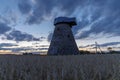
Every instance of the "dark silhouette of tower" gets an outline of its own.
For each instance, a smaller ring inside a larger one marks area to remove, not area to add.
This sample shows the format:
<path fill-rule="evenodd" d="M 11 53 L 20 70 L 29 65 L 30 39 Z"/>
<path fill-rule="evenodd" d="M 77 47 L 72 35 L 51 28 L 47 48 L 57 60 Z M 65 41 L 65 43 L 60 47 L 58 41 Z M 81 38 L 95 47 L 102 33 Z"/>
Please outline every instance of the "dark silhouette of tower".
<path fill-rule="evenodd" d="M 72 33 L 72 30 L 71 29 L 73 25 L 76 25 L 76 21 L 75 18 L 60 17 L 59 17 L 55 19 L 54 22 L 55 28 L 53 36 L 51 42 L 48 52 L 48 55 L 72 55 L 80 53 L 79 52 L 78 48 L 74 39 L 74 37 Z"/>

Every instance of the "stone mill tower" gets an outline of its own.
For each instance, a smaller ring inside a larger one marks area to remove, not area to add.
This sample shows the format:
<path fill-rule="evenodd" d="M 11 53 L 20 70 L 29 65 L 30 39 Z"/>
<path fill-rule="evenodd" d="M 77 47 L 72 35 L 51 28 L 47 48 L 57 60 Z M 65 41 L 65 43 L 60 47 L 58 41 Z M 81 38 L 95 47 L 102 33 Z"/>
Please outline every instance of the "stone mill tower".
<path fill-rule="evenodd" d="M 54 22 L 55 28 L 51 42 L 48 52 L 48 55 L 74 55 L 79 53 L 79 51 L 75 41 L 74 37 L 72 33 L 72 30 L 71 29 L 73 25 L 77 25 L 76 24 L 75 18 L 60 17 L 59 17 L 55 19 Z"/>

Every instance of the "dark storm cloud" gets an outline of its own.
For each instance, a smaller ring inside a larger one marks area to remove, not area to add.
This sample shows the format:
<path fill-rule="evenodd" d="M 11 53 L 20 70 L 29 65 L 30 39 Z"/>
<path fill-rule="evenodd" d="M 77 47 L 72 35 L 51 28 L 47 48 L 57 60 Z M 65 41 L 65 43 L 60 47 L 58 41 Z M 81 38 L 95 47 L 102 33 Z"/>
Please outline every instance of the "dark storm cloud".
<path fill-rule="evenodd" d="M 120 30 L 119 32 L 120 28 L 120 15 L 119 17 L 120 11 L 120 5 L 118 4 L 120 1 L 118 0 L 113 0 L 109 1 L 109 0 L 105 3 L 107 5 L 96 6 L 99 8 L 97 11 L 96 9 L 94 13 L 92 13 L 92 15 L 91 19 L 92 19 L 90 23 L 89 22 L 89 26 L 90 24 L 91 26 L 90 30 L 83 31 L 80 35 L 77 36 L 78 39 L 88 38 L 91 34 L 95 34 L 96 35 L 101 33 L 110 35 L 110 37 L 112 33 L 113 36 L 120 36 Z M 98 19 L 102 18 L 101 20 L 97 21 Z M 77 27 L 82 27 L 82 25 L 81 25 Z M 88 24 L 85 25 L 86 27 Z M 100 7 L 103 6 L 105 7 Z M 83 22 L 85 21 L 80 21 Z M 98 10 L 100 9 L 100 11 Z M 95 14 L 97 15 L 94 15 Z"/>
<path fill-rule="evenodd" d="M 81 6 L 83 5 L 83 7 L 86 2 L 83 1 L 85 0 L 79 0 L 73 1 L 75 0 L 55 0 L 49 1 L 51 0 L 34 0 L 35 2 L 36 3 L 31 5 L 33 13 L 32 11 L 32 13 L 27 19 L 27 23 L 29 24 L 33 24 L 40 23 L 43 19 L 44 21 L 44 17 L 42 16 L 49 16 L 53 13 L 52 12 L 55 8 L 58 9 L 58 10 L 66 13 L 66 15 L 70 15 L 71 14 L 75 11 L 76 7 Z M 27 2 L 23 1 L 19 4 L 21 4 L 26 7 L 21 7 L 20 10 L 23 14 L 22 9 L 24 11 L 26 9 L 30 7 L 30 5 L 26 5 L 25 3 Z M 53 15 L 54 17 L 56 16 L 54 15 Z M 30 2 L 29 4 L 31 4 Z"/>
<path fill-rule="evenodd" d="M 106 0 L 99 0 L 101 1 L 97 0 L 98 1 L 92 0 L 51 0 L 53 1 L 47 0 L 33 0 L 36 2 L 32 4 L 31 2 L 30 4 L 30 0 L 25 1 L 23 0 L 18 4 L 18 6 L 19 8 L 22 13 L 25 14 L 23 13 L 24 9 L 26 12 L 27 13 L 29 13 L 30 10 L 31 9 L 32 9 L 32 13 L 27 19 L 28 23 L 32 24 L 36 23 L 40 23 L 43 19 L 43 16 L 50 16 L 52 12 L 55 8 L 57 9 L 59 10 L 57 11 L 61 11 L 56 14 L 63 12 L 67 13 L 65 15 L 65 16 L 69 16 L 73 14 L 77 8 L 80 8 L 79 12 L 78 13 L 78 14 L 82 12 L 81 11 L 84 7 L 89 6 L 87 7 L 94 5 L 95 7 L 100 6 L 102 7 L 102 8 L 94 8 L 97 10 L 93 12 L 94 16 L 92 16 L 93 18 L 93 20 L 99 17 L 100 16 L 100 12 L 98 11 L 102 11 L 102 9 L 106 2 L 108 0 L 104 1 Z M 19 7 L 20 3 L 22 6 L 26 6 L 24 7 Z M 85 15 L 83 16 L 85 17 L 87 15 L 89 15 L 87 14 Z M 25 9 L 29 9 L 29 10 L 27 10 Z M 97 13 L 99 14 L 94 14 Z M 54 14 L 53 16 L 55 16 Z"/>
<path fill-rule="evenodd" d="M 91 34 L 96 34 L 96 35 L 101 33 L 103 33 L 103 34 L 109 34 L 111 36 L 111 33 L 113 36 L 120 36 L 120 31 L 119 31 L 120 30 L 120 19 L 118 19 L 119 17 L 116 16 L 116 18 L 114 17 L 115 19 L 113 19 L 113 17 L 108 17 L 108 18 L 106 18 L 100 21 L 100 22 L 95 23 L 91 26 L 91 29 L 87 31 L 84 31 L 81 33 L 81 35 L 78 36 L 78 38 L 82 39 L 81 38 L 86 38 L 89 37 Z M 116 20 L 117 19 L 117 20 Z"/>
<path fill-rule="evenodd" d="M 26 20 L 26 23 L 31 24 L 37 24 L 42 23 L 40 22 L 44 20 L 44 16 L 49 17 L 47 16 L 51 16 L 52 12 L 55 8 L 58 10 L 56 14 L 63 12 L 65 12 L 65 15 L 63 16 L 73 16 L 73 15 L 77 9 L 77 11 L 75 17 L 77 17 L 78 23 L 77 27 L 74 27 L 73 30 L 74 35 L 78 34 L 80 32 L 82 33 L 76 36 L 77 39 L 81 39 L 88 38 L 91 34 L 95 34 L 96 35 L 101 33 L 106 34 L 112 34 L 114 36 L 119 36 L 120 32 L 120 4 L 119 6 L 120 1 L 118 0 L 51 0 L 53 1 L 47 0 L 34 0 L 35 2 L 34 4 L 30 3 L 30 1 L 21 1 L 20 5 L 24 6 L 26 7 L 23 7 L 19 8 L 22 13 L 24 14 L 23 10 L 27 11 L 24 13 L 29 13 L 29 12 L 32 8 L 32 12 Z M 88 30 L 84 30 L 84 28 L 88 28 L 87 27 L 91 28 Z M 56 17 L 56 15 L 52 15 L 53 17 L 52 19 Z M 100 19 L 102 20 L 99 20 Z"/>
<path fill-rule="evenodd" d="M 20 31 L 15 30 L 15 31 L 10 32 L 7 36 L 6 34 L 8 40 L 23 41 L 39 41 L 39 38 L 36 38 L 32 35 L 25 33 L 24 33 Z"/>

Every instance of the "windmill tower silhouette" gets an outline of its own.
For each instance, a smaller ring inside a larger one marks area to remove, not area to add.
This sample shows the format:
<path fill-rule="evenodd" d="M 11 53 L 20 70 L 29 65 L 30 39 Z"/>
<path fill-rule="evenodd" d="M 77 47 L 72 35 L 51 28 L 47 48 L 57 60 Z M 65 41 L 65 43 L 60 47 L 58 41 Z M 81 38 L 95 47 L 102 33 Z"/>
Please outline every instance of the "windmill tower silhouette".
<path fill-rule="evenodd" d="M 53 36 L 51 42 L 49 49 L 47 54 L 50 55 L 74 55 L 79 53 L 79 51 L 75 41 L 74 37 L 72 33 L 72 30 L 71 29 L 73 25 L 76 25 L 76 21 L 75 18 L 60 17 L 59 17 L 55 19 L 54 22 L 55 28 Z"/>

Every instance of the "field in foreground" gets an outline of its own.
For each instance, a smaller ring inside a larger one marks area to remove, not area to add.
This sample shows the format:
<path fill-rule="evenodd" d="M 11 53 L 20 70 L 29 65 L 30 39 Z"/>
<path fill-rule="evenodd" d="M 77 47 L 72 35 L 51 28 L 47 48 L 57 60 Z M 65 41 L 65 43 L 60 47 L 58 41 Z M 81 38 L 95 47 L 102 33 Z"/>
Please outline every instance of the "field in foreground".
<path fill-rule="evenodd" d="M 120 80 L 120 55 L 118 54 L 106 54 L 102 55 L 98 54 L 100 55 L 84 55 L 60 56 L 40 56 L 24 55 L 20 56 L 10 55 L 1 55 L 0 58 L 0 80 Z"/>

